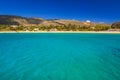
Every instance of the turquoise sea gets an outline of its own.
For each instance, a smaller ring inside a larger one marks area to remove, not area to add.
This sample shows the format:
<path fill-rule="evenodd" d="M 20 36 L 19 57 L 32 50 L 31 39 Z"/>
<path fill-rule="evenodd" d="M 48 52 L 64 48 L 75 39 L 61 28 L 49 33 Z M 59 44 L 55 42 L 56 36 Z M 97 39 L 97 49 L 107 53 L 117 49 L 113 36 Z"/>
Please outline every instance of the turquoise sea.
<path fill-rule="evenodd" d="M 120 80 L 120 34 L 90 34 L 84 33 L 86 34 L 78 33 L 73 34 L 71 33 L 8 33 L 0 34 L 0 80 Z"/>

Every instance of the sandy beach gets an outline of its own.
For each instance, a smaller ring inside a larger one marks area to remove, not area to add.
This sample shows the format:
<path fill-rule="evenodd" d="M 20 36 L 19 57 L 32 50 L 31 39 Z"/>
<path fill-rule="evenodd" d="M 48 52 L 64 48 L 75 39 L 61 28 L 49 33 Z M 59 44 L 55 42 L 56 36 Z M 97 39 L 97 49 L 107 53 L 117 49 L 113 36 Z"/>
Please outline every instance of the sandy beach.
<path fill-rule="evenodd" d="M 108 33 L 113 34 L 120 34 L 120 32 L 118 31 L 16 31 L 18 32 L 14 31 L 0 31 L 0 33 L 106 33 L 110 34 Z"/>

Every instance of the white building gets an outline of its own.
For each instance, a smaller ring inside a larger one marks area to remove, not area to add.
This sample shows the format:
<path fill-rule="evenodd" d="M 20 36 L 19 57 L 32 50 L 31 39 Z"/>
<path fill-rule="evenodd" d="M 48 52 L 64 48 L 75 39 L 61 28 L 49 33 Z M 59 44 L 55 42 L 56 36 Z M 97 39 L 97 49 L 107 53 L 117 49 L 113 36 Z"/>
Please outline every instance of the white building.
<path fill-rule="evenodd" d="M 91 21 L 90 20 L 86 20 L 87 23 L 91 23 Z"/>

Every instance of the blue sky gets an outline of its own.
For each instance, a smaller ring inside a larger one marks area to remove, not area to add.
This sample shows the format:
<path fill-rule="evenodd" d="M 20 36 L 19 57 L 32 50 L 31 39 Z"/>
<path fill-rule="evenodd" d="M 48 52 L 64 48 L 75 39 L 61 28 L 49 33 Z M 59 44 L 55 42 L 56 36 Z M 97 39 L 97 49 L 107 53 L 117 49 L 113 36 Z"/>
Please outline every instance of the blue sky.
<path fill-rule="evenodd" d="M 62 19 L 72 19 L 84 21 L 86 20 L 90 20 L 94 22 L 104 22 L 111 23 L 116 21 L 120 21 L 120 0 L 0 0 L 0 14 L 4 14 L 17 15 L 28 17 L 38 17 L 48 19 L 55 19 L 53 18 Z"/>

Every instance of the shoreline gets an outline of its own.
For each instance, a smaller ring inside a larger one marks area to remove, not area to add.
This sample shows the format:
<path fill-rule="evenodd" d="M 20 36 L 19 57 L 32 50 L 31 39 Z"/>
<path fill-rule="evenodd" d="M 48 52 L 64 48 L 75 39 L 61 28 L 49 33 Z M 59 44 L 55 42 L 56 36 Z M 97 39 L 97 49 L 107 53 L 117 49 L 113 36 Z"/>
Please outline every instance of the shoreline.
<path fill-rule="evenodd" d="M 18 32 L 14 31 L 0 31 L 0 33 L 105 33 L 116 34 L 120 34 L 120 32 L 116 31 L 16 31 Z"/>

